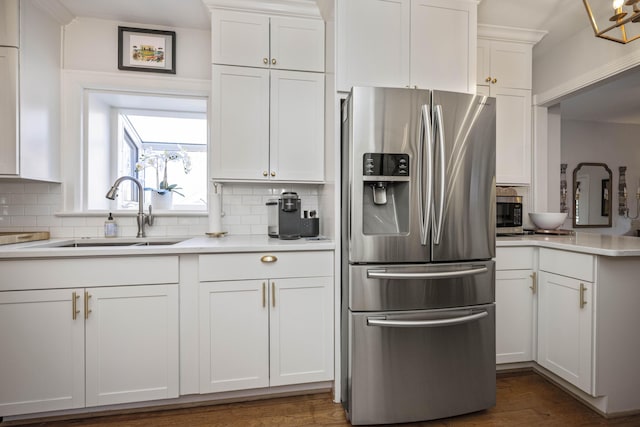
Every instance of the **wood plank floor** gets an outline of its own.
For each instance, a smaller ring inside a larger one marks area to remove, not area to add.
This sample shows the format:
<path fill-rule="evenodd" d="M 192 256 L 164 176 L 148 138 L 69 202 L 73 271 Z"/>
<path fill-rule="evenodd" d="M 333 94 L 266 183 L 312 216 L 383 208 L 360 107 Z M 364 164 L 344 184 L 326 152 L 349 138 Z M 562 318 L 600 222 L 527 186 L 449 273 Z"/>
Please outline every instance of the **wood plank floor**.
<path fill-rule="evenodd" d="M 348 426 L 341 405 L 333 403 L 328 393 L 228 404 L 195 407 L 184 409 L 104 416 L 90 418 L 32 423 L 26 425 L 39 426 L 85 426 L 141 427 L 186 426 L 192 427 L 217 426 L 231 427 L 276 426 L 280 427 L 317 426 Z M 497 382 L 497 404 L 494 408 L 476 413 L 437 421 L 403 424 L 410 427 L 425 426 L 600 426 L 606 425 L 623 426 L 640 426 L 640 416 L 606 419 L 590 409 L 550 382 L 533 372 L 499 374 Z"/>

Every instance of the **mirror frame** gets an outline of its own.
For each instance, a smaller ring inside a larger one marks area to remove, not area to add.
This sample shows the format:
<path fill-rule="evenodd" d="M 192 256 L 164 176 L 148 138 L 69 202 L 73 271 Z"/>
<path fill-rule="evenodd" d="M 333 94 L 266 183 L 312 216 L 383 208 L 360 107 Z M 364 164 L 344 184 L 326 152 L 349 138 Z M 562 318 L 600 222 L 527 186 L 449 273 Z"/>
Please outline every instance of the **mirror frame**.
<path fill-rule="evenodd" d="M 573 169 L 573 186 L 572 209 L 572 216 L 573 214 L 572 222 L 574 228 L 608 228 L 612 227 L 612 218 L 613 214 L 612 207 L 612 172 L 606 163 L 599 163 L 581 162 Z M 584 166 L 592 166 L 603 167 L 609 175 L 610 188 L 609 189 L 609 199 L 607 200 L 609 216 L 608 217 L 608 224 L 576 224 L 576 205 L 575 200 L 577 188 L 577 172 Z"/>

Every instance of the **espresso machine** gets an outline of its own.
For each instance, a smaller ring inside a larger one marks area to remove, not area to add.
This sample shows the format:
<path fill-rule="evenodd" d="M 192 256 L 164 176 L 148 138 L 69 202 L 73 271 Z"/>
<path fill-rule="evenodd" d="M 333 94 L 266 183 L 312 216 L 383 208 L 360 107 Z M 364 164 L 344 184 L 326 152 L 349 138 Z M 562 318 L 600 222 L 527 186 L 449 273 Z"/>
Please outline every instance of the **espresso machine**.
<path fill-rule="evenodd" d="M 316 216 L 316 211 L 306 212 L 301 212 L 301 201 L 296 192 L 282 192 L 280 199 L 271 199 L 266 204 L 268 211 L 268 236 L 285 240 L 292 240 L 306 237 L 317 236 L 319 233 L 319 220 Z"/>

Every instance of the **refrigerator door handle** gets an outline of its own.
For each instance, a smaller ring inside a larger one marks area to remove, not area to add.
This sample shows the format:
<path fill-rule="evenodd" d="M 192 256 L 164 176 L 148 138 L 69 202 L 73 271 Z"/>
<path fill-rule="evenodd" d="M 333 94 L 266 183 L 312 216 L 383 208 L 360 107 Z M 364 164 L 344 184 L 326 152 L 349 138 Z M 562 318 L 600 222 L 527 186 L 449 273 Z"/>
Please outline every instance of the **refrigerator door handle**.
<path fill-rule="evenodd" d="M 385 316 L 379 317 L 367 317 L 367 326 L 396 327 L 414 328 L 419 327 L 437 327 L 457 325 L 470 322 L 481 319 L 489 315 L 487 311 L 477 313 L 458 317 L 432 320 L 387 320 Z"/>
<path fill-rule="evenodd" d="M 438 144 L 440 169 L 439 180 L 439 202 L 436 215 L 436 209 L 434 206 L 434 216 L 437 216 L 437 220 L 434 224 L 434 244 L 439 245 L 441 241 L 442 237 L 443 223 L 445 203 L 446 177 L 445 146 L 444 131 L 442 107 L 441 105 L 434 106 L 435 120 L 434 130 L 437 135 Z"/>
<path fill-rule="evenodd" d="M 485 273 L 489 271 L 486 266 L 481 266 L 463 270 L 462 270 L 427 272 L 405 272 L 407 273 L 390 271 L 386 269 L 371 269 L 367 270 L 367 278 L 376 279 L 445 279 L 463 277 Z"/>
<path fill-rule="evenodd" d="M 431 116 L 428 104 L 422 104 L 421 111 L 420 144 L 418 169 L 419 173 L 418 178 L 418 191 L 420 195 L 420 242 L 422 246 L 426 246 L 427 242 L 432 203 L 432 189 L 433 185 L 432 178 L 432 167 L 433 161 L 432 157 L 433 149 L 433 139 L 431 120 Z M 424 163 L 425 151 L 426 153 L 426 165 L 427 169 L 425 175 L 425 167 Z M 426 174 L 426 185 L 424 183 Z M 426 187 L 426 195 L 425 192 L 425 185 Z"/>

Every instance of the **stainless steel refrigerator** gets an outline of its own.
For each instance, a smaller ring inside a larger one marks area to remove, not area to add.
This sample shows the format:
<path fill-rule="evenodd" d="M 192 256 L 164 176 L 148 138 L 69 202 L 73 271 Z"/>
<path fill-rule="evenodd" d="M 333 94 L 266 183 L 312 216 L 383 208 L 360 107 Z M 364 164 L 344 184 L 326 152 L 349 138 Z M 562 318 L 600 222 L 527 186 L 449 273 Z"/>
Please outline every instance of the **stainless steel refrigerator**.
<path fill-rule="evenodd" d="M 495 405 L 495 268 L 492 259 L 495 255 L 495 98 L 458 93 L 413 89 L 354 87 L 342 106 L 342 335 L 342 402 L 352 424 L 380 424 L 436 419 L 481 410 Z"/>

